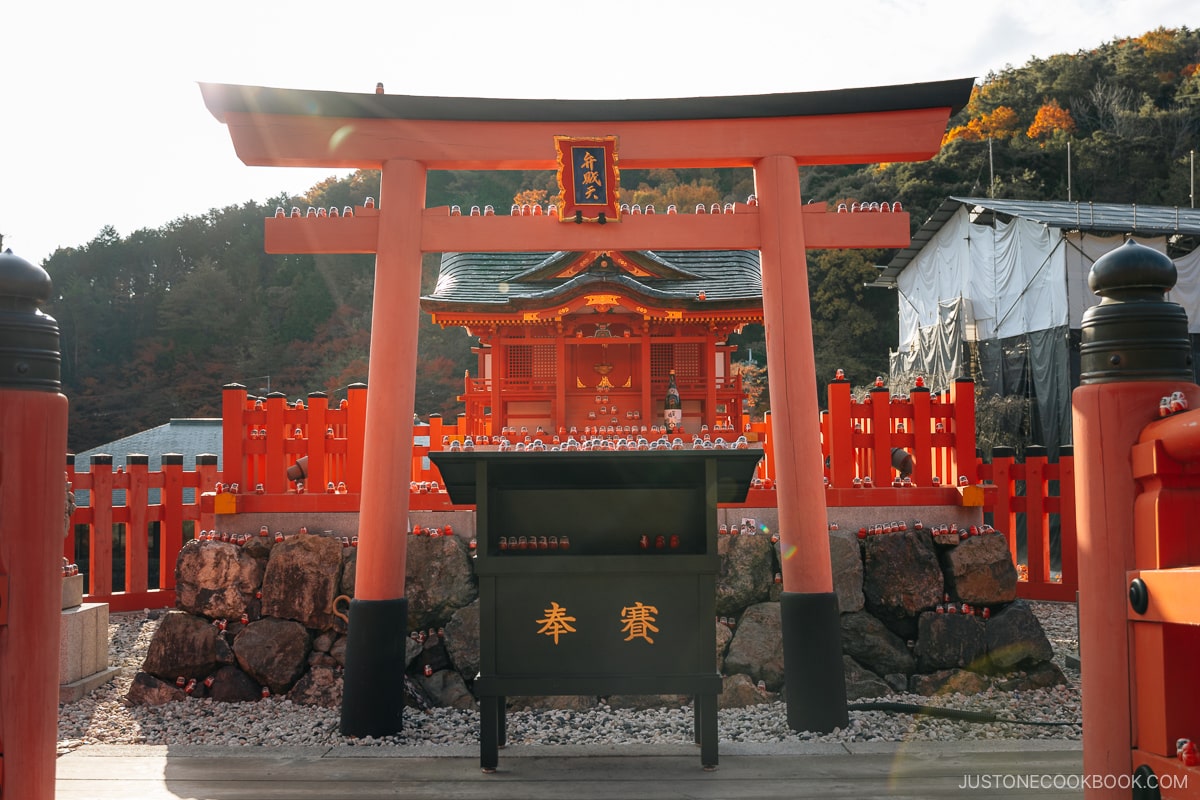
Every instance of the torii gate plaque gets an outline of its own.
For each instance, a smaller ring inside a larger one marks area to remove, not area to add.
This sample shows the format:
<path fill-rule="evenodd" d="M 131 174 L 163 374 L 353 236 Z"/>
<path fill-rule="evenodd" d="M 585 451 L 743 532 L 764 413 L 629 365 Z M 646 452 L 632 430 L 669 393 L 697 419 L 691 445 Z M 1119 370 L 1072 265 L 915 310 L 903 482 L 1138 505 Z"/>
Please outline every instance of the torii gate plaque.
<path fill-rule="evenodd" d="M 840 643 L 840 629 L 824 516 L 812 512 L 825 507 L 805 248 L 908 246 L 910 239 L 908 214 L 831 214 L 802 204 L 797 166 L 926 160 L 937 153 L 949 116 L 968 100 L 974 79 L 951 81 L 821 92 L 704 98 L 607 101 L 516 100 L 322 92 L 220 84 L 200 84 L 206 106 L 228 128 L 239 158 L 248 165 L 382 170 L 380 205 L 375 214 L 342 219 L 278 218 L 266 220 L 266 250 L 275 253 L 376 253 L 375 310 L 372 335 L 355 600 L 351 604 L 341 729 L 345 735 L 389 735 L 402 729 L 404 657 L 407 603 L 403 593 L 422 253 L 451 251 L 668 250 L 759 249 L 773 418 L 784 593 L 781 599 L 789 727 L 828 732 L 848 722 Z M 542 217 L 450 216 L 446 209 L 425 209 L 426 171 L 473 169 L 554 170 L 556 136 L 619 138 L 621 168 L 747 167 L 754 169 L 757 205 L 726 215 L 634 215 L 606 225 L 555 224 Z"/>

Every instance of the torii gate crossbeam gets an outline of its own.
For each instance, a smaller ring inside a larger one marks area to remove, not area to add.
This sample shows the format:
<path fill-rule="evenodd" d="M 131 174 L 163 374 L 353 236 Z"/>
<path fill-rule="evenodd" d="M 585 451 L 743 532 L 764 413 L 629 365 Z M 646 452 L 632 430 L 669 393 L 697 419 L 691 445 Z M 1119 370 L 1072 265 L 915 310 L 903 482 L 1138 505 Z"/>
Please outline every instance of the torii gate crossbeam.
<path fill-rule="evenodd" d="M 798 166 L 924 160 L 937 153 L 949 116 L 968 101 L 973 78 L 942 82 L 836 91 L 732 97 L 610 101 L 512 100 L 339 93 L 202 83 L 206 106 L 229 130 L 238 155 L 247 165 L 377 169 L 383 172 L 378 212 L 341 220 L 276 218 L 266 221 L 267 250 L 282 253 L 376 252 L 377 256 L 359 541 L 359 560 L 346 667 L 341 731 L 349 735 L 389 735 L 402 728 L 404 647 L 407 611 L 404 580 L 420 272 L 422 252 L 599 249 L 759 249 L 761 258 L 784 582 L 781 604 L 789 725 L 794 729 L 827 732 L 848 722 L 838 622 L 825 520 L 815 373 L 805 253 L 807 247 L 904 247 L 910 242 L 907 214 L 838 215 L 802 205 Z M 723 216 L 664 215 L 628 217 L 609 225 L 568 225 L 535 218 L 449 216 L 445 209 L 425 209 L 425 177 L 429 169 L 555 169 L 554 136 L 617 136 L 622 168 L 748 167 L 754 170 L 758 209 Z"/>

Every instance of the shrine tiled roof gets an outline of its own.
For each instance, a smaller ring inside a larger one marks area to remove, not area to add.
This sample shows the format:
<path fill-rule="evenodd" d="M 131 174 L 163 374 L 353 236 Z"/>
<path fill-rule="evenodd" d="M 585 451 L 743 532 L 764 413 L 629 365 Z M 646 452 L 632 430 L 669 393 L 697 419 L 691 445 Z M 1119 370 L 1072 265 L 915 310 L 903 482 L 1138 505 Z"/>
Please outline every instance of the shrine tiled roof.
<path fill-rule="evenodd" d="M 442 258 L 439 276 L 434 292 L 421 299 L 422 309 L 431 312 L 529 308 L 560 302 L 562 298 L 599 290 L 624 292 L 669 308 L 759 307 L 762 299 L 761 271 L 758 251 L 740 250 L 732 251 L 644 251 L 620 254 L 638 267 L 639 276 L 616 267 L 600 268 L 593 266 L 568 277 L 554 277 L 585 254 L 581 253 L 445 253 Z"/>

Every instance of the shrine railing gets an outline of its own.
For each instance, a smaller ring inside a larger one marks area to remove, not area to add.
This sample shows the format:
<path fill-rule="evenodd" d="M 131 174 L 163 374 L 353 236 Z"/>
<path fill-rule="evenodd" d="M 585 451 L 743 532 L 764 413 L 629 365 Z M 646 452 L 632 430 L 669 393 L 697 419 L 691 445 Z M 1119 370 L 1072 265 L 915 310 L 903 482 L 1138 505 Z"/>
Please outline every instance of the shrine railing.
<path fill-rule="evenodd" d="M 90 473 L 76 471 L 68 458 L 68 476 L 76 489 L 87 489 L 87 503 L 76 510 L 63 554 L 73 561 L 78 550 L 87 554 L 88 599 L 110 603 L 114 611 L 174 604 L 174 558 L 185 540 L 214 524 L 216 484 L 237 485 L 236 508 L 239 513 L 357 512 L 365 435 L 366 386 L 354 385 L 334 408 L 320 392 L 293 403 L 278 394 L 259 400 L 235 384 L 223 390 L 222 463 L 218 473 L 216 455 L 198 455 L 196 471 L 183 471 L 182 456 L 164 455 L 162 471 L 150 472 L 144 456 L 130 456 L 127 466 L 114 469 L 111 455 L 94 457 Z M 910 394 L 893 396 L 882 386 L 855 401 L 849 382 L 835 381 L 828 386 L 827 408 L 820 416 L 829 506 L 895 506 L 960 505 L 969 492 L 999 530 L 1007 534 L 1014 559 L 1022 571 L 1019 594 L 1030 599 L 1074 601 L 1077 583 L 1073 459 L 1068 451 L 1053 463 L 1038 448 L 1030 448 L 1023 463 L 999 447 L 988 464 L 975 455 L 974 384 L 959 380 L 944 394 L 915 389 Z M 415 425 L 409 505 L 413 511 L 454 509 L 428 453 L 453 447 L 465 440 L 470 426 L 462 414 L 452 425 L 433 414 L 427 423 Z M 764 455 L 744 507 L 776 506 L 771 414 L 762 421 L 736 430 L 711 431 L 710 436 L 730 440 L 743 433 Z M 911 485 L 894 484 L 894 447 L 911 456 Z M 307 472 L 299 482 L 288 477 L 288 469 L 304 458 Z M 552 433 L 533 437 L 552 445 Z"/>

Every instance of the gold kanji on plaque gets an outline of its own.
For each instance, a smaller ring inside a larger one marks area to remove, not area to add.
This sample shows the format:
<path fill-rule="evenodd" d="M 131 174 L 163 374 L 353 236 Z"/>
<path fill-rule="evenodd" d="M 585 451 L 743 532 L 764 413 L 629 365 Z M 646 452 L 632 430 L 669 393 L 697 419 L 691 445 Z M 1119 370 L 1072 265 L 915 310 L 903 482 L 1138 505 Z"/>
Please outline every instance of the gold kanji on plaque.
<path fill-rule="evenodd" d="M 567 615 L 567 609 L 553 600 L 550 608 L 544 609 L 545 618 L 536 620 L 542 627 L 538 630 L 538 634 L 553 637 L 556 646 L 559 642 L 559 636 L 566 633 L 573 633 L 577 630 L 570 624 L 577 621 L 575 617 Z"/>
<path fill-rule="evenodd" d="M 636 638 L 641 638 L 653 645 L 654 641 L 649 634 L 659 632 L 659 628 L 654 625 L 659 610 L 655 607 L 638 601 L 632 606 L 623 607 L 621 611 L 621 619 L 624 624 L 622 631 L 628 634 L 624 641 L 630 641 Z"/>

